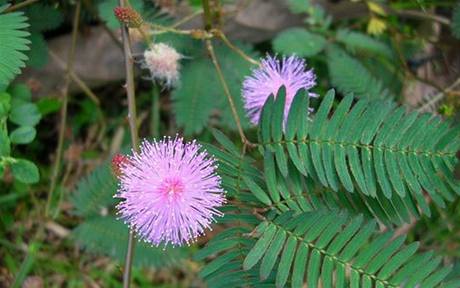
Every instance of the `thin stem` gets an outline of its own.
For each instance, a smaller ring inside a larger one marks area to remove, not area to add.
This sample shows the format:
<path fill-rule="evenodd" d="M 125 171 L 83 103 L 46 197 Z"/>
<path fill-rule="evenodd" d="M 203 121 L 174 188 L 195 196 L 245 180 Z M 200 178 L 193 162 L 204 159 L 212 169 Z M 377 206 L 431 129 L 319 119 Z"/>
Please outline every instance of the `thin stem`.
<path fill-rule="evenodd" d="M 27 0 L 12 6 L 6 9 L 4 12 L 12 12 L 16 10 L 18 10 L 34 3 L 40 1 L 38 0 Z"/>
<path fill-rule="evenodd" d="M 244 133 L 236 108 L 236 106 L 224 77 L 223 73 L 219 64 L 212 45 L 211 40 L 207 39 L 206 42 L 206 46 L 216 70 L 220 81 L 228 100 L 232 113 L 234 119 L 236 123 L 237 127 L 241 140 L 245 144 L 252 145 L 247 139 Z"/>
<path fill-rule="evenodd" d="M 159 108 L 160 100 L 159 102 L 160 94 L 160 90 L 158 85 L 154 85 L 152 89 L 152 104 L 151 109 L 150 132 L 153 137 L 157 137 L 159 134 L 159 129 L 160 117 L 159 112 L 160 114 Z"/>
<path fill-rule="evenodd" d="M 97 106 L 101 105 L 99 100 L 95 94 L 81 79 L 74 71 L 70 71 L 70 76 L 72 80 Z M 48 50 L 49 54 L 53 59 L 61 68 L 65 70 L 65 64 L 63 60 L 54 52 L 52 50 Z"/>
<path fill-rule="evenodd" d="M 252 64 L 256 65 L 260 65 L 260 63 L 256 60 L 252 58 L 239 48 L 229 41 L 229 40 L 223 32 L 219 30 L 216 30 L 214 33 L 231 49 L 235 51 L 238 54 L 244 59 Z"/>
<path fill-rule="evenodd" d="M 125 62 L 126 80 L 126 88 L 128 103 L 128 118 L 130 129 L 132 147 L 135 152 L 139 149 L 139 141 L 137 125 L 137 118 L 135 97 L 134 74 L 134 62 L 133 60 L 128 28 L 123 24 L 121 24 L 122 38 Z M 134 252 L 135 244 L 134 231 L 130 230 L 129 233 L 127 250 L 125 260 L 125 265 L 123 275 L 123 288 L 129 288 L 130 286 L 132 263 Z M 125 0 L 119 0 L 119 7 L 125 7 L 126 5 Z"/>
<path fill-rule="evenodd" d="M 426 103 L 424 105 L 417 109 L 417 111 L 422 112 L 423 112 L 428 108 L 437 103 L 443 99 L 446 93 L 448 93 L 452 90 L 457 86 L 460 85 L 460 79 L 459 77 L 456 81 L 442 91 L 437 94 L 433 97 Z"/>
<path fill-rule="evenodd" d="M 45 211 L 45 217 L 48 217 L 54 192 L 56 187 L 57 179 L 59 175 L 59 169 L 61 164 L 61 160 L 63 152 L 64 137 L 66 126 L 67 118 L 68 94 L 71 81 L 71 76 L 73 69 L 75 54 L 75 49 L 77 40 L 79 20 L 80 16 L 81 6 L 81 0 L 77 1 L 76 8 L 73 21 L 73 26 L 71 47 L 68 56 L 66 74 L 65 81 L 63 89 L 62 97 L 61 120 L 59 130 L 58 140 L 58 144 L 55 157 L 56 157 L 53 169 Z"/>
<path fill-rule="evenodd" d="M 450 26 L 451 25 L 451 21 L 449 19 L 442 16 L 428 13 L 420 11 L 414 10 L 402 10 L 398 11 L 394 11 L 398 16 L 410 18 L 431 20 L 437 22 L 446 26 Z"/>
<path fill-rule="evenodd" d="M 183 24 L 191 20 L 197 16 L 203 13 L 203 10 L 200 9 L 189 15 L 180 20 L 171 26 L 171 28 L 177 28 Z"/>
<path fill-rule="evenodd" d="M 202 0 L 203 13 L 204 23 L 205 30 L 209 30 L 208 31 L 212 28 L 212 18 L 210 6 L 209 0 Z"/>

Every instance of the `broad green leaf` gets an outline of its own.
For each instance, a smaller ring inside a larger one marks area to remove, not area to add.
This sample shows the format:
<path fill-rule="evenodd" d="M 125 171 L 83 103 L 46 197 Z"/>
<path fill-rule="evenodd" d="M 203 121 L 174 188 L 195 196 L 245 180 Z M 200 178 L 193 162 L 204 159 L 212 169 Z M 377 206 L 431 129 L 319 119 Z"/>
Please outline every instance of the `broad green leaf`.
<path fill-rule="evenodd" d="M 9 156 L 11 152 L 10 141 L 10 140 L 7 134 L 4 130 L 0 128 L 0 156 Z"/>
<path fill-rule="evenodd" d="M 36 104 L 41 115 L 44 116 L 57 111 L 61 108 L 62 104 L 62 103 L 59 99 L 53 98 L 41 98 Z"/>
<path fill-rule="evenodd" d="M 11 132 L 10 136 L 11 143 L 18 144 L 25 144 L 29 143 L 33 141 L 36 135 L 36 131 L 35 128 L 28 126 L 22 126 Z"/>
<path fill-rule="evenodd" d="M 15 159 L 15 161 L 10 164 L 10 166 L 12 173 L 16 180 L 28 184 L 33 184 L 38 182 L 39 180 L 40 174 L 39 176 L 39 171 L 36 165 L 30 161 L 25 159 Z"/>
<path fill-rule="evenodd" d="M 32 103 L 22 103 L 12 108 L 11 111 L 9 120 L 14 123 L 21 126 L 35 126 L 40 121 L 41 117 L 40 113 L 36 105 Z"/>

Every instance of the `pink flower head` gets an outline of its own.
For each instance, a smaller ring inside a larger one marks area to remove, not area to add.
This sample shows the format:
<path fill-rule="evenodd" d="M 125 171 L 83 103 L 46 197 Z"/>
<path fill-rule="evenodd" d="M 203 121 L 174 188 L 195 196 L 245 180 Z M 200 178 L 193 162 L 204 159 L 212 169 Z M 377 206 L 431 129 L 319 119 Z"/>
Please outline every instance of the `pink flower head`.
<path fill-rule="evenodd" d="M 170 243 L 174 246 L 179 246 L 193 242 L 197 237 L 203 234 L 205 229 L 209 228 L 215 216 L 222 216 L 221 212 L 216 209 L 225 203 L 225 194 L 221 187 L 221 179 L 216 173 L 216 164 L 214 159 L 208 155 L 206 151 L 200 151 L 201 147 L 196 141 L 184 143 L 182 138 L 177 137 L 174 139 L 168 138 L 158 141 L 149 142 L 145 140 L 141 145 L 139 153 L 133 153 L 121 168 L 120 184 L 116 197 L 124 199 L 117 205 L 118 214 L 145 241 L 157 246 Z"/>
<path fill-rule="evenodd" d="M 272 94 L 276 97 L 278 90 L 284 85 L 286 89 L 286 102 L 284 114 L 284 122 L 286 122 L 288 113 L 293 99 L 297 92 L 301 89 L 309 90 L 316 85 L 316 76 L 312 69 L 307 70 L 305 60 L 296 56 L 284 57 L 280 60 L 269 55 L 261 61 L 261 66 L 253 71 L 252 75 L 247 77 L 244 81 L 242 91 L 243 96 L 247 113 L 250 120 L 254 125 L 258 124 L 262 108 L 268 97 Z M 316 97 L 315 93 L 309 93 L 309 97 Z"/>
<path fill-rule="evenodd" d="M 144 62 L 143 67 L 149 69 L 151 76 L 152 80 L 162 81 L 165 86 L 172 87 L 177 83 L 179 79 L 179 70 L 180 66 L 179 61 L 182 57 L 173 47 L 163 43 L 156 43 L 158 44 L 153 44 L 150 48 L 144 51 Z"/>

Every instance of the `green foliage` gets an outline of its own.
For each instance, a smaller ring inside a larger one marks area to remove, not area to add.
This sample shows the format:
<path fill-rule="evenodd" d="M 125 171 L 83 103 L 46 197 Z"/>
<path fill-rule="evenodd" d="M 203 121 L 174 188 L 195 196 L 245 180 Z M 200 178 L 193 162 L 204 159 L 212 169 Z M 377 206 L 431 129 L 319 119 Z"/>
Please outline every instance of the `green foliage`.
<path fill-rule="evenodd" d="M 96 216 L 87 219 L 74 230 L 73 236 L 77 242 L 84 248 L 92 252 L 109 256 L 116 260 L 123 262 L 126 252 L 129 231 L 127 225 L 111 216 Z M 135 251 L 134 265 L 139 266 L 164 267 L 179 264 L 181 259 L 186 256 L 186 249 L 176 248 L 171 248 L 165 249 L 151 246 L 145 242 L 137 241 Z"/>
<path fill-rule="evenodd" d="M 263 157 L 263 169 L 257 169 L 252 158 L 242 155 L 235 145 L 219 131 L 213 133 L 223 150 L 207 144 L 206 149 L 219 160 L 218 174 L 222 176 L 222 184 L 229 197 L 246 204 L 242 207 L 230 205 L 222 209 L 225 215 L 219 222 L 230 226 L 211 240 L 208 245 L 195 255 L 197 260 L 211 258 L 200 274 L 211 287 L 273 286 L 316 287 L 321 283 L 322 287 L 399 287 L 403 284 L 407 287 L 438 287 L 442 281 L 445 287 L 457 287 L 454 281 L 447 284 L 444 280 L 450 272 L 451 266 L 441 267 L 441 256 L 434 257 L 433 251 L 417 254 L 418 242 L 404 246 L 405 236 L 394 237 L 392 232 L 381 233 L 376 230 L 376 219 L 388 226 L 399 225 L 423 214 L 431 215 L 424 194 L 425 190 L 435 204 L 441 207 L 459 193 L 460 182 L 453 178 L 452 169 L 456 162 L 455 153 L 460 147 L 460 129 L 427 114 L 409 113 L 389 102 L 362 100 L 357 101 L 351 96 L 344 97 L 332 113 L 331 108 L 335 98 L 333 91 L 327 93 L 314 116 L 308 115 L 308 98 L 303 90 L 295 96 L 285 127 L 283 121 L 285 92 L 283 87 L 275 98 L 271 96 L 264 105 L 259 126 L 259 150 Z"/>
<path fill-rule="evenodd" d="M 40 121 L 41 117 L 41 116 L 36 105 L 32 103 L 26 103 L 28 102 L 24 103 L 18 103 L 18 105 L 14 105 L 11 110 L 10 114 L 10 118 L 9 120 L 13 123 L 23 126 L 35 126 Z"/>
<path fill-rule="evenodd" d="M 35 164 L 28 160 L 24 159 L 14 159 L 10 165 L 11 170 L 13 175 L 17 180 L 27 184 L 31 184 L 36 183 L 39 181 L 39 173 L 38 169 Z"/>
<path fill-rule="evenodd" d="M 12 150 L 11 145 L 19 145 L 31 143 L 35 138 L 37 133 L 35 127 L 42 118 L 35 103 L 31 102 L 31 92 L 27 86 L 20 84 L 11 86 L 7 92 L 0 92 L 0 169 L 2 176 L 5 167 L 9 166 L 15 179 L 26 184 L 31 184 L 39 182 L 39 171 L 36 165 L 29 160 L 16 158 L 11 156 Z M 9 127 L 13 128 L 9 134 L 8 131 Z"/>
<path fill-rule="evenodd" d="M 273 41 L 273 47 L 275 51 L 288 55 L 291 54 L 295 54 L 302 57 L 310 57 L 315 55 L 319 53 L 323 50 L 326 45 L 327 41 L 323 36 L 308 31 L 302 28 L 292 28 L 286 30 L 279 34 L 277 36 Z"/>
<path fill-rule="evenodd" d="M 361 52 L 372 55 L 383 56 L 389 58 L 393 58 L 392 51 L 388 45 L 372 37 L 360 32 L 347 30 L 348 29 L 341 29 L 337 31 L 336 38 L 337 41 L 343 43 L 350 52 Z"/>
<path fill-rule="evenodd" d="M 288 0 L 289 9 L 294 13 L 298 14 L 300 13 L 304 13 L 308 12 L 309 9 L 311 4 L 310 1 L 311 0 Z"/>
<path fill-rule="evenodd" d="M 27 54 L 29 60 L 26 62 L 28 66 L 35 68 L 42 68 L 48 61 L 48 49 L 47 44 L 42 33 L 55 29 L 63 22 L 63 15 L 59 10 L 51 6 L 38 3 L 25 9 L 25 14 L 29 19 L 31 35 L 30 38 L 31 42 L 30 49 Z"/>
<path fill-rule="evenodd" d="M 11 132 L 10 137 L 11 142 L 15 144 L 26 144 L 32 142 L 36 135 L 36 131 L 34 127 L 28 126 L 22 126 L 18 128 L 17 128 Z"/>
<path fill-rule="evenodd" d="M 20 68 L 24 68 L 27 57 L 23 52 L 29 50 L 30 41 L 26 38 L 31 34 L 23 30 L 29 26 L 27 22 L 27 17 L 21 12 L 3 13 L 7 6 L 4 6 L 0 8 L 0 43 L 2 43 L 0 46 L 0 90 L 8 84 L 14 77 L 16 75 L 20 73 Z"/>
<path fill-rule="evenodd" d="M 270 189 L 269 182 L 275 182 L 274 177 L 275 162 L 278 170 L 284 176 L 288 175 L 288 158 L 300 173 L 313 177 L 319 183 L 336 191 L 343 190 L 353 193 L 357 192 L 375 198 L 383 199 L 382 193 L 398 212 L 405 211 L 417 214 L 416 202 L 422 209 L 421 213 L 430 214 L 422 192 L 426 191 L 436 205 L 444 208 L 445 200 L 452 201 L 455 194 L 460 194 L 460 182 L 453 178 L 452 167 L 456 161 L 455 153 L 460 147 L 459 127 L 450 127 L 450 123 L 427 114 L 407 113 L 403 107 L 397 108 L 390 102 L 361 100 L 352 106 L 354 98 L 350 95 L 343 99 L 330 117 L 332 104 L 335 97 L 332 90 L 324 98 L 314 118 L 310 122 L 302 109 L 293 109 L 290 113 L 284 137 L 280 134 L 282 122 L 282 114 L 276 112 L 284 105 L 284 97 L 281 91 L 275 101 L 271 97 L 264 106 L 260 128 L 259 138 L 265 149 L 264 155 L 265 161 L 265 175 L 273 200 L 281 198 L 275 189 Z M 302 102 L 305 96 L 299 93 L 294 101 Z"/>
<path fill-rule="evenodd" d="M 374 77 L 362 63 L 357 59 L 351 56 L 337 46 L 331 46 L 327 48 L 327 61 L 331 83 L 342 93 L 354 93 L 358 98 L 381 99 L 393 98 L 389 91 L 385 88 L 380 80 Z"/>
<path fill-rule="evenodd" d="M 212 117 L 217 119 L 224 127 L 236 128 L 226 96 L 213 64 L 210 59 L 199 54 L 195 60 L 191 63 L 183 67 L 181 73 L 181 82 L 179 87 L 173 91 L 172 96 L 174 103 L 174 110 L 178 126 L 184 128 L 184 134 L 189 135 L 201 132 L 205 126 L 209 123 Z M 248 75 L 251 67 L 250 63 L 243 59 L 233 51 L 226 47 L 219 45 L 215 45 L 216 54 L 235 104 L 243 126 L 247 128 L 248 124 L 243 107 L 243 102 L 241 96 L 241 86 L 245 75 Z M 250 54 L 255 54 L 246 47 L 240 47 Z M 212 114 L 217 111 L 223 112 L 217 115 Z"/>
<path fill-rule="evenodd" d="M 112 197 L 116 194 L 117 185 L 116 180 L 112 172 L 108 163 L 106 163 L 98 167 L 87 176 L 79 181 L 76 189 L 72 196 L 71 200 L 76 214 L 82 217 L 86 217 L 100 215 L 104 210 L 107 211 L 117 201 Z"/>
<path fill-rule="evenodd" d="M 458 2 L 453 11 L 452 18 L 452 34 L 458 39 L 460 39 L 460 2 L 459 4 Z"/>
<path fill-rule="evenodd" d="M 275 287 L 283 287 L 290 282 L 290 287 L 301 287 L 306 283 L 308 287 L 318 287 L 319 283 L 324 287 L 402 287 L 413 287 L 417 285 L 421 287 L 436 287 L 449 274 L 451 267 L 440 267 L 441 257 L 434 256 L 432 252 L 416 253 L 418 246 L 417 242 L 404 246 L 405 236 L 393 237 L 393 232 L 377 233 L 375 221 L 363 222 L 363 217 L 350 217 L 345 213 L 334 211 L 315 211 L 296 215 L 288 212 L 273 219 L 268 219 L 259 225 L 257 232 L 258 240 L 246 256 L 243 265 L 244 269 L 250 269 L 259 263 L 260 276 L 263 281 L 272 273 L 276 274 Z"/>
<path fill-rule="evenodd" d="M 38 33 L 34 33 L 30 36 L 31 44 L 30 46 L 31 50 L 26 54 L 28 54 L 29 60 L 27 61 L 27 65 L 34 68 L 40 68 L 44 66 L 45 66 L 48 61 L 48 49 L 47 44 L 42 34 Z"/>
<path fill-rule="evenodd" d="M 30 6 L 25 10 L 25 13 L 28 18 L 31 25 L 30 30 L 33 32 L 42 32 L 52 30 L 58 28 L 63 21 L 63 16 L 61 12 L 57 9 L 51 6 L 42 4 L 38 3 Z"/>

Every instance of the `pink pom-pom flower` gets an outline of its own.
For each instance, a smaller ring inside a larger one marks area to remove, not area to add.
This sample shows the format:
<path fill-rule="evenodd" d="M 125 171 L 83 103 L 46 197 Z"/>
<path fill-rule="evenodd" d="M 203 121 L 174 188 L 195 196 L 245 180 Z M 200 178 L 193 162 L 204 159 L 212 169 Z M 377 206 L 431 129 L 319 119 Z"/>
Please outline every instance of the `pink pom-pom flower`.
<path fill-rule="evenodd" d="M 143 67 L 148 69 L 150 72 L 152 80 L 159 81 L 163 83 L 166 87 L 172 87 L 176 85 L 179 79 L 179 70 L 180 66 L 179 61 L 182 57 L 173 47 L 163 43 L 158 43 L 152 45 L 149 49 L 144 51 L 144 60 Z"/>
<path fill-rule="evenodd" d="M 268 55 L 261 63 L 260 67 L 254 70 L 253 73 L 244 80 L 242 91 L 244 102 L 244 107 L 251 122 L 256 126 L 259 122 L 261 111 L 266 100 L 272 94 L 276 97 L 278 90 L 284 85 L 286 89 L 286 102 L 284 114 L 284 122 L 286 122 L 287 116 L 293 99 L 297 92 L 301 89 L 309 90 L 316 85 L 316 76 L 312 69 L 307 70 L 305 60 L 296 56 L 284 57 L 280 60 L 275 57 Z M 316 97 L 315 93 L 307 93 L 311 97 Z"/>
<path fill-rule="evenodd" d="M 201 146 L 194 141 L 186 143 L 179 137 L 150 142 L 144 140 L 138 153 L 133 153 L 121 168 L 120 183 L 116 197 L 123 199 L 117 206 L 118 214 L 143 240 L 157 246 L 161 244 L 179 246 L 191 243 L 207 229 L 216 216 L 222 216 L 221 212 L 216 209 L 225 203 L 225 193 L 221 187 L 221 179 L 216 173 L 216 164 L 214 159 L 208 155 L 206 151 L 201 151 Z"/>

